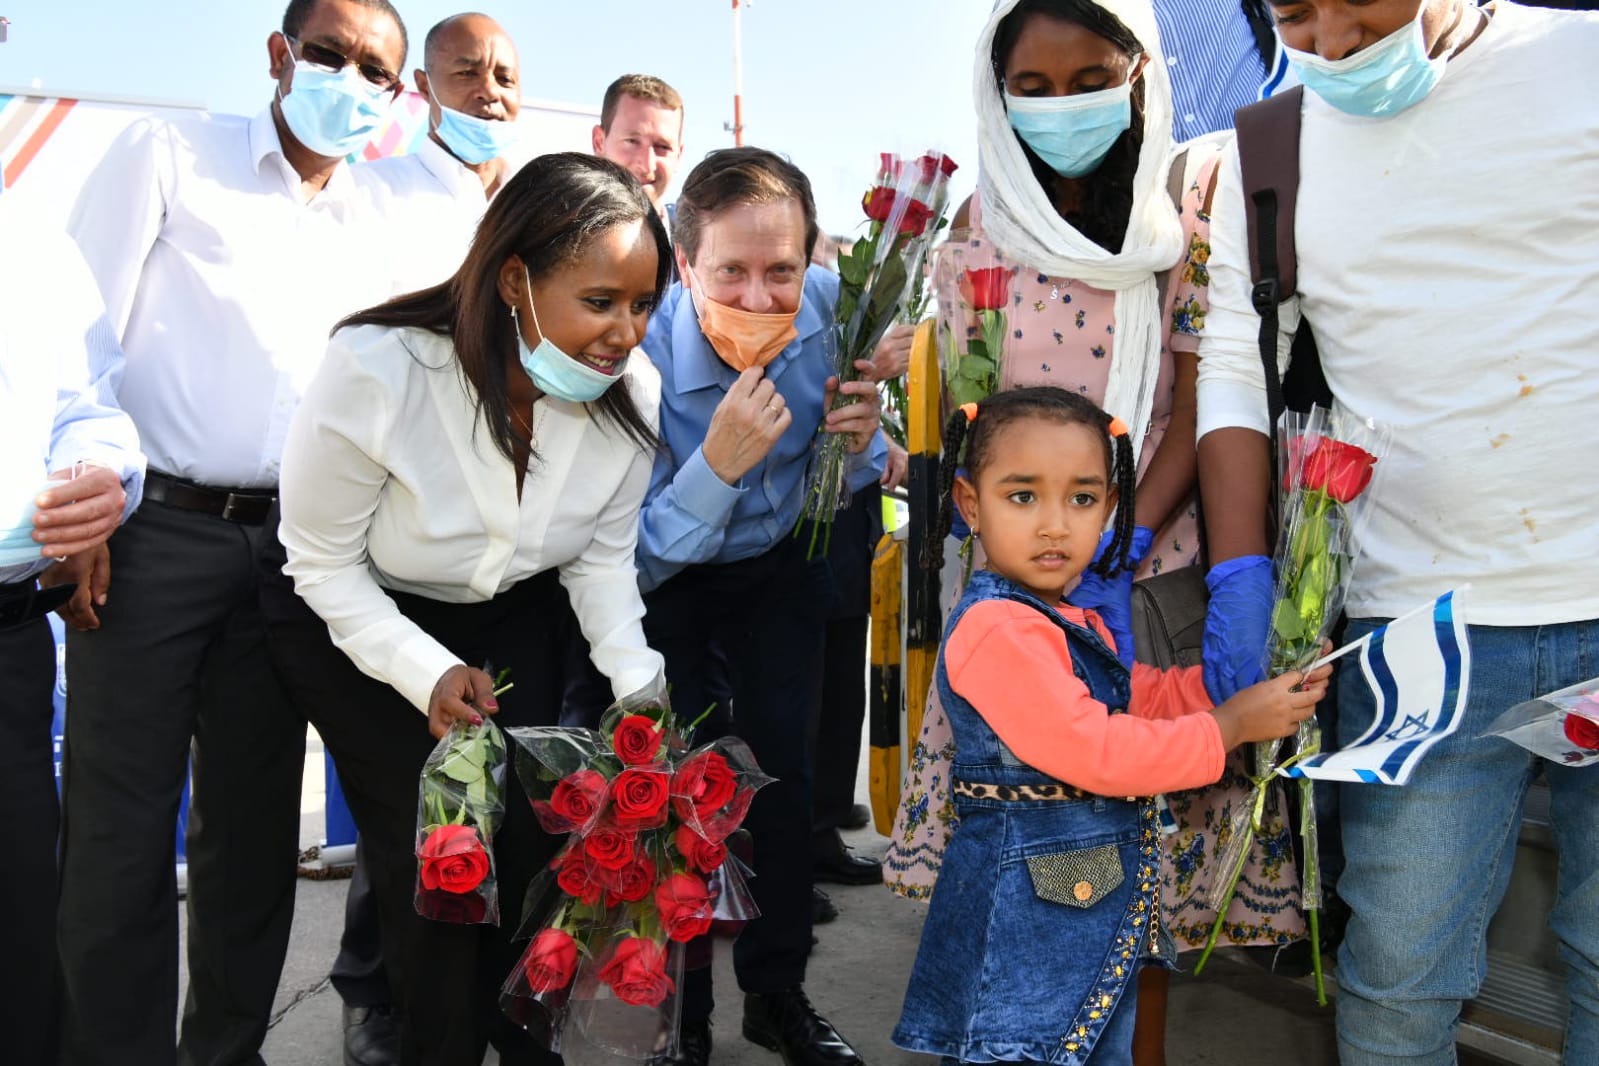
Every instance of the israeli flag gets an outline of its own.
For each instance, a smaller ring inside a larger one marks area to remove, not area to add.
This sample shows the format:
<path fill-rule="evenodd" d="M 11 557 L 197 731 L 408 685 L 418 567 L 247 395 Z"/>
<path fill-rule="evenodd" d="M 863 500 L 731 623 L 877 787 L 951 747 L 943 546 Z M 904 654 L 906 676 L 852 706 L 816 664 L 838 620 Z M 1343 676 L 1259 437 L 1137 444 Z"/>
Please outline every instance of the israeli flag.
<path fill-rule="evenodd" d="M 1403 616 L 1322 659 L 1327 662 L 1359 648 L 1363 676 L 1376 698 L 1376 716 L 1371 726 L 1359 738 L 1339 751 L 1313 755 L 1283 771 L 1288 776 L 1323 780 L 1403 785 L 1432 746 L 1455 731 L 1464 715 L 1470 669 L 1470 655 L 1462 601 L 1464 587 L 1441 596 L 1431 604 Z"/>

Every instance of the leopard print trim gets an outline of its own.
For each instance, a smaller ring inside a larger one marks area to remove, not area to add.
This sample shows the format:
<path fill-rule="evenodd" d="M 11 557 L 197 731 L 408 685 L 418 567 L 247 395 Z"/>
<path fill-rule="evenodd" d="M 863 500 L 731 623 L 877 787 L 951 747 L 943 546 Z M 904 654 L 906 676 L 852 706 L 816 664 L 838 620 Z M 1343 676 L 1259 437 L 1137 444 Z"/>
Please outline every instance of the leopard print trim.
<path fill-rule="evenodd" d="M 952 786 L 955 795 L 970 799 L 1009 802 L 1032 801 L 1061 801 L 1094 799 L 1099 797 L 1095 794 L 1067 784 L 1032 785 L 1008 785 L 955 781 Z M 1140 797 L 1124 797 L 1129 802 L 1138 802 Z"/>

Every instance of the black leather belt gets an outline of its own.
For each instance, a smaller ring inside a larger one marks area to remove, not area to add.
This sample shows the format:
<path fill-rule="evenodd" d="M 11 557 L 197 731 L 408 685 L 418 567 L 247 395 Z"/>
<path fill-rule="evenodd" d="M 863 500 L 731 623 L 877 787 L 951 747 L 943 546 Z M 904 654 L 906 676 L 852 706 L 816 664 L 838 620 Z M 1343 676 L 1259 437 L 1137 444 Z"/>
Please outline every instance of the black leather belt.
<path fill-rule="evenodd" d="M 222 488 L 203 485 L 170 476 L 151 469 L 147 474 L 144 489 L 144 499 L 180 509 L 216 516 L 228 521 L 249 525 L 263 524 L 277 496 L 276 490 Z"/>
<path fill-rule="evenodd" d="M 41 617 L 64 604 L 71 598 L 77 586 L 70 583 L 39 590 L 33 580 L 14 583 L 0 583 L 0 631 L 10 629 Z"/>

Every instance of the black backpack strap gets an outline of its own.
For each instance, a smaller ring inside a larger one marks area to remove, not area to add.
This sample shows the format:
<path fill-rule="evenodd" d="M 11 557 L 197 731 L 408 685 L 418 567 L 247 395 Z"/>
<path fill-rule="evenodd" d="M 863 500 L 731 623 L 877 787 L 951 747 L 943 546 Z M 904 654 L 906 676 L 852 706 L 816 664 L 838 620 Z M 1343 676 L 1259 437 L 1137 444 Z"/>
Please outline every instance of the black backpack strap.
<path fill-rule="evenodd" d="M 1299 170 L 1300 110 L 1304 88 L 1296 87 L 1286 92 L 1236 111 L 1236 128 L 1251 259 L 1252 303 L 1261 319 L 1259 346 L 1266 383 L 1271 438 L 1275 447 L 1276 427 L 1285 405 L 1278 358 L 1279 304 L 1296 294 L 1297 260 L 1294 239 Z"/>

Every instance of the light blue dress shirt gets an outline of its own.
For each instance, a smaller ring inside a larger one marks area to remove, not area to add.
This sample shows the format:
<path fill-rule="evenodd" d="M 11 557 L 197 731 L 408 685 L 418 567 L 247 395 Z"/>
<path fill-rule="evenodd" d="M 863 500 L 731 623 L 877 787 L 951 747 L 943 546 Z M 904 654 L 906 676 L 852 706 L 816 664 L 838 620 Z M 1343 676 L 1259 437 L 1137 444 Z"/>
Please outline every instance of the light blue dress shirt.
<path fill-rule="evenodd" d="M 71 469 L 78 461 L 104 465 L 117 473 L 125 489 L 124 520 L 140 502 L 145 466 L 133 422 L 117 407 L 116 390 L 124 359 L 89 271 L 71 241 L 62 234 L 25 225 L 14 215 L 0 215 L 0 244 L 15 252 L 0 259 L 0 465 L 0 484 L 34 494 L 52 471 Z M 0 584 L 29 580 L 51 563 L 42 557 L 24 564 L 0 567 Z M 0 512 L 15 515 L 20 499 L 0 499 Z"/>
<path fill-rule="evenodd" d="M 689 564 L 726 563 L 759 556 L 793 533 L 804 502 L 805 479 L 823 419 L 825 383 L 835 372 L 831 329 L 840 281 L 836 274 L 813 266 L 806 271 L 803 300 L 795 322 L 798 335 L 765 370 L 792 414 L 792 423 L 765 458 L 734 485 L 725 484 L 708 466 L 702 447 L 712 416 L 739 375 L 719 358 L 702 333 L 692 299 L 682 284 L 673 284 L 652 317 L 642 346 L 662 374 L 660 432 L 666 446 L 656 459 L 642 513 L 637 558 L 643 590 L 653 589 Z M 851 456 L 846 469 L 850 491 L 856 491 L 882 475 L 887 443 L 880 432 L 866 452 Z"/>

